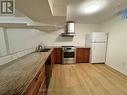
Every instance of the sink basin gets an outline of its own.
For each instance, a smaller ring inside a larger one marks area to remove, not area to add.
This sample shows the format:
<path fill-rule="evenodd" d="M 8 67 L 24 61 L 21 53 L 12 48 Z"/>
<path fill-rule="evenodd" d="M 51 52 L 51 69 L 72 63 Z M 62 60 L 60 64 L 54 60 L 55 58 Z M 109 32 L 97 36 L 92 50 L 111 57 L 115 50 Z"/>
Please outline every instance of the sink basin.
<path fill-rule="evenodd" d="M 51 48 L 43 48 L 45 49 L 41 49 L 40 52 L 47 52 L 51 50 Z"/>

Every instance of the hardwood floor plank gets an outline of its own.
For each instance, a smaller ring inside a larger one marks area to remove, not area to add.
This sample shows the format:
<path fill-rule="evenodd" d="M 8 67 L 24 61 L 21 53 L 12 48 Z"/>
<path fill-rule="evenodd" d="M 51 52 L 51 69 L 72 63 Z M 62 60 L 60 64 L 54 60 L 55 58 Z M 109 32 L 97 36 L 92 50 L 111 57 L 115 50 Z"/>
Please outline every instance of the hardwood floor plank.
<path fill-rule="evenodd" d="M 79 64 L 63 65 L 57 64 L 59 65 L 55 65 L 54 68 L 53 73 L 49 87 L 48 94 L 49 95 L 127 95 L 127 76 L 124 75 L 115 70 L 108 66 L 104 64 Z"/>

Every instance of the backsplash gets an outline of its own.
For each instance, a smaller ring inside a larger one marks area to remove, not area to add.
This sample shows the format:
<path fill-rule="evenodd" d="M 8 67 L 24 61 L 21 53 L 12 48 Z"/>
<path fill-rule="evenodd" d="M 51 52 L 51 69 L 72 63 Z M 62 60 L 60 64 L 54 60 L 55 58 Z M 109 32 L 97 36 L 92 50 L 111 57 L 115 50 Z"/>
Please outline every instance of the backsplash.
<path fill-rule="evenodd" d="M 27 49 L 13 54 L 5 56 L 0 58 L 0 65 L 2 65 L 12 61 L 23 56 L 31 53 L 35 51 L 35 48 L 29 48 L 31 49 Z"/>

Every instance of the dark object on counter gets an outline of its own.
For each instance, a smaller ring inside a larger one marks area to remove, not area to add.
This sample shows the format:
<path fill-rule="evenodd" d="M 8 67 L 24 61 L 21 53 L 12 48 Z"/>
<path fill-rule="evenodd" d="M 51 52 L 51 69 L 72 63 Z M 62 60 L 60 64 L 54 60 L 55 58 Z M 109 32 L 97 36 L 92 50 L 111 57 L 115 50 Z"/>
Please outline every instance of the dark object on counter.
<path fill-rule="evenodd" d="M 37 49 L 35 50 L 38 52 L 47 52 L 52 49 L 50 48 L 45 48 L 41 46 L 43 45 L 38 45 Z"/>
<path fill-rule="evenodd" d="M 39 52 L 43 49 L 42 45 L 38 45 L 38 47 L 36 49 L 37 52 Z"/>
<path fill-rule="evenodd" d="M 41 49 L 40 52 L 47 52 L 52 49 L 50 48 L 43 48 L 45 49 Z"/>

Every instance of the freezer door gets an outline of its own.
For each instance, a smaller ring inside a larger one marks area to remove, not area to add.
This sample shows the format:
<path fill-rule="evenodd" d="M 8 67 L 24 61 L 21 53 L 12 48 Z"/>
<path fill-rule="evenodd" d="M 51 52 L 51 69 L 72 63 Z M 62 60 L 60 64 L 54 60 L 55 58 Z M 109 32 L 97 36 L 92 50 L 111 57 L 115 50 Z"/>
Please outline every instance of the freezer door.
<path fill-rule="evenodd" d="M 106 43 L 92 43 L 91 57 L 91 63 L 105 63 L 106 51 Z"/>
<path fill-rule="evenodd" d="M 108 34 L 106 33 L 98 32 L 94 32 L 96 33 L 92 33 L 92 43 L 103 43 L 107 42 L 107 40 Z"/>

